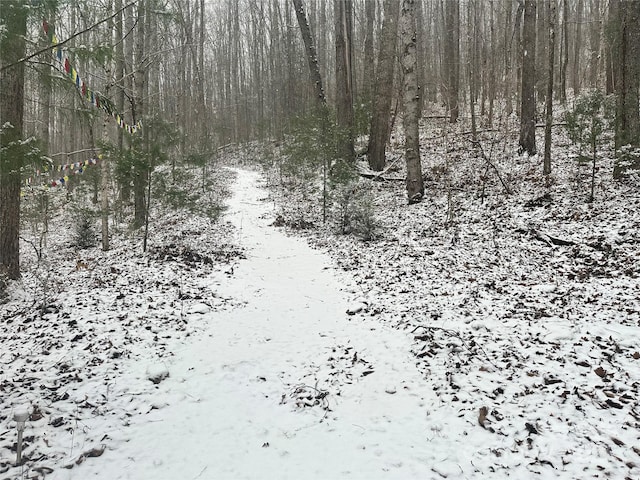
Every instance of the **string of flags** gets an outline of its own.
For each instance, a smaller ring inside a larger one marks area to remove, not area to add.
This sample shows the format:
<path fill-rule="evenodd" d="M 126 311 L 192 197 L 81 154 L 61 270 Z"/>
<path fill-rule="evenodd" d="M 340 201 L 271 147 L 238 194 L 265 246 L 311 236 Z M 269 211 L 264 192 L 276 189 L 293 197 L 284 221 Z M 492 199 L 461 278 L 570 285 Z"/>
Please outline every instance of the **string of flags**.
<path fill-rule="evenodd" d="M 34 176 L 25 179 L 24 181 L 25 185 L 30 186 L 37 184 L 42 184 L 53 187 L 64 186 L 69 180 L 71 176 L 84 173 L 86 167 L 98 164 L 100 156 L 97 158 L 91 158 L 81 162 L 59 165 L 54 165 L 51 170 L 47 169 L 42 170 L 37 169 Z M 56 172 L 67 172 L 65 175 L 46 183 L 39 180 L 39 176 L 48 175 L 51 171 Z"/>
<path fill-rule="evenodd" d="M 51 40 L 52 45 L 54 45 L 53 51 L 56 58 L 66 73 L 76 86 L 86 100 L 94 107 L 102 110 L 115 119 L 118 126 L 133 135 L 142 128 L 142 124 L 140 120 L 133 125 L 126 123 L 121 115 L 117 110 L 112 102 L 106 97 L 90 89 L 87 86 L 71 63 L 68 57 L 64 56 L 62 48 L 58 46 L 59 42 L 55 33 L 46 20 L 43 20 L 43 29 L 45 33 Z"/>

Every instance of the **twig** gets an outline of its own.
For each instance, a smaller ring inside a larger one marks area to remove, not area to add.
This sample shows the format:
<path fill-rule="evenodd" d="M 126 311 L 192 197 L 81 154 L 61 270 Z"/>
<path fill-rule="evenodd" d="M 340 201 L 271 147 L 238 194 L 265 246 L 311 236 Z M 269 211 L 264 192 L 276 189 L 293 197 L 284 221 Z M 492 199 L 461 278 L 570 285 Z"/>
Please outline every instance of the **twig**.
<path fill-rule="evenodd" d="M 205 466 L 195 478 L 194 476 L 194 480 L 200 478 L 204 472 L 205 472 L 208 467 L 209 466 Z"/>
<path fill-rule="evenodd" d="M 34 306 L 36 305 L 36 301 L 34 300 L 30 306 L 15 311 L 2 316 L 3 325 L 4 323 L 5 325 L 8 320 L 31 311 L 33 311 Z"/>
<path fill-rule="evenodd" d="M 492 167 L 495 171 L 498 178 L 502 184 L 508 196 L 512 193 L 500 174 L 500 172 L 497 167 L 493 164 L 487 156 L 483 149 L 480 141 L 475 141 L 471 139 L 466 139 L 478 148 L 482 156 L 486 163 Z"/>
<path fill-rule="evenodd" d="M 3 71 L 14 66 L 27 61 L 34 57 L 39 55 L 54 48 L 62 46 L 79 36 L 90 31 L 99 25 L 112 19 L 131 6 L 137 3 L 139 0 L 135 0 L 120 9 L 109 17 L 104 18 L 83 30 L 72 35 L 68 38 L 56 44 L 49 45 L 17 61 L 0 68 L 0 71 Z"/>
<path fill-rule="evenodd" d="M 382 180 L 392 180 L 390 179 L 385 178 L 381 175 L 383 175 L 389 171 L 400 159 L 401 158 L 399 158 L 395 160 L 390 164 L 383 170 L 379 172 L 373 173 L 372 172 L 360 171 L 359 174 L 365 178 L 369 178 L 373 180 L 381 179 Z"/>

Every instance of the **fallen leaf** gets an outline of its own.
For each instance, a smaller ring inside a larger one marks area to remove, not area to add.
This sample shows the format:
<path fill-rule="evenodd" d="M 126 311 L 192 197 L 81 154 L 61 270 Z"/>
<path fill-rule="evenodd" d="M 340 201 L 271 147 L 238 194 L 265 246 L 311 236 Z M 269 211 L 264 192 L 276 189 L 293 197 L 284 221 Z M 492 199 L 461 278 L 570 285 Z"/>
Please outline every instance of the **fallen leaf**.
<path fill-rule="evenodd" d="M 625 444 L 624 442 L 615 437 L 611 437 L 611 440 L 618 446 L 624 446 Z"/>
<path fill-rule="evenodd" d="M 525 427 L 529 434 L 539 434 L 539 433 L 536 427 L 532 424 L 527 422 L 526 424 L 525 422 Z"/>
<path fill-rule="evenodd" d="M 623 405 L 610 399 L 607 399 L 606 402 L 608 405 L 614 408 L 618 409 L 622 409 L 623 407 Z"/>
<path fill-rule="evenodd" d="M 488 414 L 488 409 L 485 405 L 479 409 L 478 419 L 478 423 L 484 428 L 486 428 L 485 425 L 486 418 Z"/>

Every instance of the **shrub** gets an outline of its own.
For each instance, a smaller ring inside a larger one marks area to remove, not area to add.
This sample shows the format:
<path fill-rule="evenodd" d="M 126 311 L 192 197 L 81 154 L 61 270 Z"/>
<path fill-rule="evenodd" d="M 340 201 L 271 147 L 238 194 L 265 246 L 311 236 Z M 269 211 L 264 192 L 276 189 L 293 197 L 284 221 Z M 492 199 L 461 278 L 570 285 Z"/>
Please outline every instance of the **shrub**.
<path fill-rule="evenodd" d="M 566 129 L 570 139 L 578 148 L 576 159 L 580 164 L 590 160 L 592 165 L 591 176 L 591 187 L 589 201 L 594 201 L 595 174 L 597 170 L 598 146 L 606 140 L 605 132 L 609 130 L 613 116 L 613 98 L 605 96 L 600 90 L 594 90 L 583 93 L 576 99 L 573 109 L 567 111 L 565 115 Z M 589 154 L 589 158 L 584 155 L 585 150 Z"/>
<path fill-rule="evenodd" d="M 76 219 L 74 245 L 80 249 L 85 249 L 95 247 L 97 243 L 93 212 L 83 208 L 79 213 Z"/>
<path fill-rule="evenodd" d="M 362 181 L 353 181 L 349 183 L 338 187 L 334 191 L 334 199 L 335 217 L 339 233 L 344 234 L 353 234 L 367 241 L 373 240 L 376 236 L 377 224 L 375 218 L 373 196 L 369 185 Z"/>

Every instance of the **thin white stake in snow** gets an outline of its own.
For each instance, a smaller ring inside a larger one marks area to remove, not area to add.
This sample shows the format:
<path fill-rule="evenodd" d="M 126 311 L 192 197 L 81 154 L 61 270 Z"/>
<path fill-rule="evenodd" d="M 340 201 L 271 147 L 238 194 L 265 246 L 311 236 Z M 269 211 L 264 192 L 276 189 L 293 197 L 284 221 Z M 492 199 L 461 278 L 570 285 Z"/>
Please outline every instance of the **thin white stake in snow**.
<path fill-rule="evenodd" d="M 22 440 L 25 423 L 29 415 L 28 410 L 26 409 L 16 409 L 14 412 L 14 421 L 16 421 L 17 435 L 17 454 L 16 465 L 20 465 L 22 460 Z"/>

